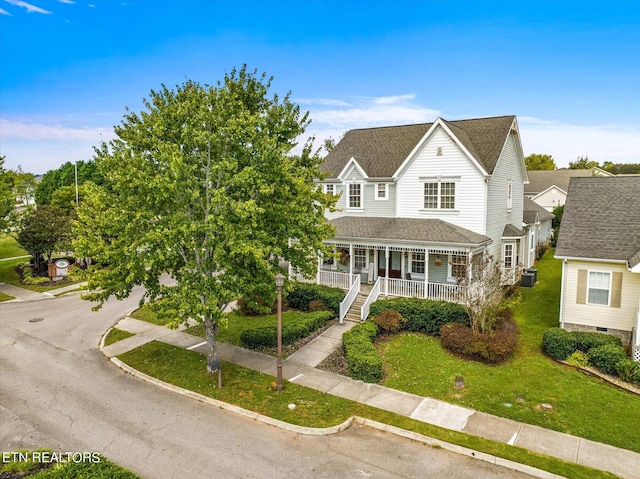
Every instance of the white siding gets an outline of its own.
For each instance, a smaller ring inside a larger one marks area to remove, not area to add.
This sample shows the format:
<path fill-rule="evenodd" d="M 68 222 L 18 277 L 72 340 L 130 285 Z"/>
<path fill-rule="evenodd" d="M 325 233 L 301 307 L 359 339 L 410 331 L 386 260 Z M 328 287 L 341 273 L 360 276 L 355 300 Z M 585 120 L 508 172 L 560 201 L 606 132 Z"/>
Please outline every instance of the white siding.
<path fill-rule="evenodd" d="M 464 155 L 460 149 L 442 128 L 438 128 L 427 141 L 404 170 L 398 180 L 397 187 L 397 216 L 407 218 L 437 218 L 484 235 L 485 222 L 483 218 L 485 213 L 485 185 L 484 178 L 470 159 Z M 423 177 L 460 177 L 456 185 L 455 210 L 424 210 L 424 183 L 419 179 Z M 441 155 L 438 155 L 438 148 L 441 148 Z"/>
<path fill-rule="evenodd" d="M 564 205 L 566 201 L 566 194 L 554 187 L 536 197 L 533 201 L 539 205 L 543 207 L 548 211 L 552 211 L 558 206 Z"/>
<path fill-rule="evenodd" d="M 392 183 L 387 183 L 387 190 L 388 200 L 377 200 L 374 198 L 376 190 L 376 182 L 363 183 L 363 199 L 364 211 L 348 211 L 345 207 L 347 194 L 346 184 L 338 184 L 334 185 L 335 193 L 340 195 L 335 207 L 340 211 L 331 212 L 326 211 L 325 216 L 329 220 L 345 216 L 389 217 L 395 216 L 396 189 L 396 185 Z M 349 179 L 354 178 L 358 179 L 361 176 L 356 173 L 349 175 Z"/>
<path fill-rule="evenodd" d="M 630 272 L 625 265 L 572 260 L 567 260 L 562 280 L 563 290 L 563 304 L 561 308 L 564 318 L 560 318 L 561 322 L 629 331 L 635 326 L 638 305 L 640 300 L 640 274 Z M 623 272 L 620 308 L 602 305 L 582 304 L 577 304 L 577 293 L 578 273 L 579 269 L 610 272 Z"/>
<path fill-rule="evenodd" d="M 486 235 L 493 239 L 493 243 L 489 247 L 489 252 L 495 259 L 500 259 L 502 254 L 501 249 L 501 237 L 505 225 L 510 224 L 522 230 L 524 187 L 524 182 L 517 145 L 517 136 L 512 132 L 508 137 L 501 155 L 488 182 L 488 192 L 486 226 Z M 512 210 L 507 210 L 507 186 L 510 179 L 512 183 Z"/>

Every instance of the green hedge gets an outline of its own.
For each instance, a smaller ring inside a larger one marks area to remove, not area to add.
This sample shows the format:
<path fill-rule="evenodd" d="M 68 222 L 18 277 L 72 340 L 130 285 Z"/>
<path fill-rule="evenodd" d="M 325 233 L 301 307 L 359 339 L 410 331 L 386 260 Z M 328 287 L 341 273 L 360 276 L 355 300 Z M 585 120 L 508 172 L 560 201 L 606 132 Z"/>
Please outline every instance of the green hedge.
<path fill-rule="evenodd" d="M 334 311 L 335 315 L 339 315 L 340 303 L 345 298 L 345 292 L 338 288 L 333 288 L 328 286 L 303 283 L 295 283 L 292 290 L 288 293 L 286 299 L 289 307 L 303 311 L 308 311 L 310 302 L 318 300 L 325 304 L 328 308 Z"/>
<path fill-rule="evenodd" d="M 282 333 L 282 345 L 292 344 L 324 326 L 324 325 L 335 316 L 332 311 L 321 311 L 311 313 L 287 314 L 286 321 L 283 318 Z M 241 334 L 240 339 L 245 346 L 255 349 L 266 347 L 277 347 L 277 323 L 276 325 L 244 330 Z"/>
<path fill-rule="evenodd" d="M 570 334 L 575 338 L 577 350 L 588 354 L 591 349 L 606 345 L 622 346 L 622 342 L 620 338 L 612 335 L 595 332 L 582 332 L 577 331 Z"/>
<path fill-rule="evenodd" d="M 633 382 L 640 383 L 640 362 L 635 361 L 629 358 L 625 358 L 616 365 L 616 370 L 620 378 L 628 382 Z"/>
<path fill-rule="evenodd" d="M 347 332 L 343 334 L 343 341 L 349 373 L 352 378 L 361 380 L 366 382 L 373 383 L 381 381 L 383 377 L 383 367 L 382 360 L 379 356 L 375 347 L 373 341 L 378 333 L 378 326 L 371 322 L 365 322 L 357 325 Z"/>
<path fill-rule="evenodd" d="M 601 346 L 593 348 L 588 352 L 590 365 L 591 364 L 607 374 L 616 375 L 617 371 L 616 367 L 618 363 L 628 358 L 624 349 L 620 346 L 612 344 L 606 344 Z"/>
<path fill-rule="evenodd" d="M 543 334 L 543 348 L 546 354 L 558 360 L 566 360 L 573 352 L 577 350 L 577 345 L 575 337 L 573 334 L 561 328 L 555 327 L 546 330 Z"/>
<path fill-rule="evenodd" d="M 454 323 L 470 326 L 468 315 L 462 306 L 455 303 L 440 301 L 427 300 L 418 298 L 408 298 L 400 297 L 398 298 L 378 300 L 371 305 L 370 312 L 370 316 L 376 316 L 385 310 L 394 310 L 399 312 L 407 321 L 405 327 L 408 331 L 419 332 L 435 336 L 439 336 L 441 327 L 445 324 Z"/>

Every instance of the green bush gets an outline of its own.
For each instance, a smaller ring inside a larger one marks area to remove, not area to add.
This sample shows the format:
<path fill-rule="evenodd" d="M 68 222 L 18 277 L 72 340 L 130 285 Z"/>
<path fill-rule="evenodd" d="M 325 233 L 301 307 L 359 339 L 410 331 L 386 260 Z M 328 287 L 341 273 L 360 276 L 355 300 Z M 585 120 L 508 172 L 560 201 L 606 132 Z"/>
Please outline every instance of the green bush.
<path fill-rule="evenodd" d="M 592 349 L 598 347 L 608 344 L 614 344 L 612 345 L 623 346 L 620 338 L 612 335 L 596 332 L 587 332 L 577 331 L 571 333 L 575 340 L 577 350 L 587 353 Z"/>
<path fill-rule="evenodd" d="M 27 285 L 37 285 L 45 283 L 50 281 L 49 277 L 36 276 L 35 278 L 33 275 L 33 271 L 32 267 L 29 263 L 25 263 L 22 268 L 22 282 Z"/>
<path fill-rule="evenodd" d="M 357 325 L 347 332 L 343 334 L 343 341 L 349 373 L 352 378 L 371 383 L 382 381 L 383 376 L 383 369 L 382 360 L 379 356 L 375 347 L 373 341 L 378 333 L 378 326 L 372 322 L 365 322 Z"/>
<path fill-rule="evenodd" d="M 616 366 L 620 362 L 628 358 L 627 357 L 625 350 L 620 346 L 612 344 L 605 344 L 605 345 L 594 348 L 589 351 L 590 362 L 591 364 L 605 373 L 613 375 L 617 374 Z"/>
<path fill-rule="evenodd" d="M 385 310 L 394 310 L 399 312 L 406 320 L 405 328 L 410 331 L 423 333 L 435 336 L 440 335 L 440 329 L 444 324 L 451 323 L 457 323 L 465 325 L 470 325 L 467 313 L 459 304 L 440 301 L 425 300 L 418 298 L 402 298 L 385 299 L 379 300 L 371 304 L 370 315 L 375 317 Z"/>
<path fill-rule="evenodd" d="M 290 315 L 287 316 L 287 322 L 283 321 L 282 330 L 282 345 L 292 344 L 324 326 L 334 316 L 332 311 L 320 311 L 311 313 Z M 277 325 L 248 329 L 242 332 L 240 336 L 241 342 L 246 346 L 254 349 L 277 346 Z"/>
<path fill-rule="evenodd" d="M 308 311 L 311 302 L 315 300 L 320 301 L 328 308 L 334 311 L 338 316 L 340 308 L 340 302 L 345 298 L 345 292 L 338 288 L 334 288 L 323 285 L 310 284 L 304 283 L 295 283 L 293 289 L 288 292 L 286 299 L 288 303 L 289 307 L 303 311 Z"/>
<path fill-rule="evenodd" d="M 640 383 L 640 362 L 638 362 L 628 358 L 625 358 L 616 364 L 616 371 L 619 377 L 623 380 L 629 382 L 633 382 Z"/>
<path fill-rule="evenodd" d="M 583 352 L 579 350 L 575 350 L 566 360 L 568 364 L 580 367 L 586 367 L 589 363 L 589 358 L 588 354 Z"/>
<path fill-rule="evenodd" d="M 385 310 L 373 317 L 372 321 L 377 325 L 384 331 L 390 333 L 394 333 L 400 331 L 406 323 L 406 319 L 397 311 L 391 310 Z"/>
<path fill-rule="evenodd" d="M 546 354 L 547 354 L 553 358 L 564 361 L 577 349 L 575 337 L 569 332 L 561 328 L 555 327 L 546 330 L 543 335 L 543 348 Z"/>

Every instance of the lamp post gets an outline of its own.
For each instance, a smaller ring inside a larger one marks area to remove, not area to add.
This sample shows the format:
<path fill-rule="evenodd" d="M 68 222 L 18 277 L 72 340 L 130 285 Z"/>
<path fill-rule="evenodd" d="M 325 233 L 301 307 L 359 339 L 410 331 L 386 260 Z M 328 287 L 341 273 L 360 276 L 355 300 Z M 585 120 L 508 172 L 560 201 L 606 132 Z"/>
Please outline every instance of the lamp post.
<path fill-rule="evenodd" d="M 275 281 L 277 292 L 277 384 L 276 389 L 279 393 L 283 390 L 282 377 L 282 290 L 285 277 L 281 274 L 277 274 L 275 277 Z"/>

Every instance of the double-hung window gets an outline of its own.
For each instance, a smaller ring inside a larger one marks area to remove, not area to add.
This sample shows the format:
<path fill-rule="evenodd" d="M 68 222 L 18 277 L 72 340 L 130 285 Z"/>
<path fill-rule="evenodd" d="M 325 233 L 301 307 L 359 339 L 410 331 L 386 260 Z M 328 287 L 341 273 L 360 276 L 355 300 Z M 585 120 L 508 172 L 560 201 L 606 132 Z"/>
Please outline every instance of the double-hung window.
<path fill-rule="evenodd" d="M 366 249 L 362 248 L 354 248 L 354 268 L 362 270 L 366 269 Z"/>
<path fill-rule="evenodd" d="M 609 305 L 609 301 L 611 285 L 611 273 L 607 272 L 602 272 L 590 271 L 588 280 L 587 303 L 592 304 Z"/>
<path fill-rule="evenodd" d="M 451 276 L 455 278 L 461 278 L 465 277 L 467 270 L 467 255 L 455 255 L 455 254 L 451 256 Z"/>
<path fill-rule="evenodd" d="M 425 253 L 413 252 L 412 254 L 411 271 L 412 273 L 423 274 L 425 273 Z"/>
<path fill-rule="evenodd" d="M 334 195 L 335 193 L 335 188 L 334 184 L 325 184 L 325 193 L 328 194 Z"/>
<path fill-rule="evenodd" d="M 362 192 L 362 183 L 348 183 L 348 208 L 355 209 L 363 209 Z"/>
<path fill-rule="evenodd" d="M 387 184 L 385 183 L 377 183 L 376 186 L 376 199 L 379 200 L 386 200 L 388 196 L 387 195 Z"/>
<path fill-rule="evenodd" d="M 509 243 L 505 244 L 504 245 L 503 255 L 504 263 L 504 267 L 508 269 L 513 267 L 513 253 L 514 245 Z"/>
<path fill-rule="evenodd" d="M 456 204 L 456 181 L 442 178 L 444 179 L 428 179 L 424 181 L 424 209 L 432 209 L 455 210 Z"/>

